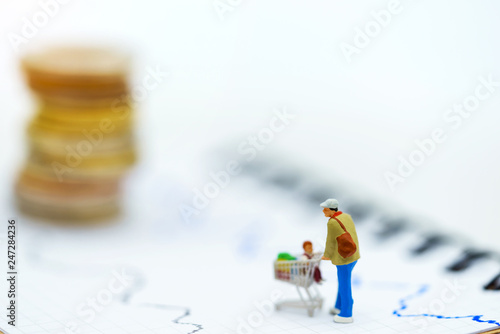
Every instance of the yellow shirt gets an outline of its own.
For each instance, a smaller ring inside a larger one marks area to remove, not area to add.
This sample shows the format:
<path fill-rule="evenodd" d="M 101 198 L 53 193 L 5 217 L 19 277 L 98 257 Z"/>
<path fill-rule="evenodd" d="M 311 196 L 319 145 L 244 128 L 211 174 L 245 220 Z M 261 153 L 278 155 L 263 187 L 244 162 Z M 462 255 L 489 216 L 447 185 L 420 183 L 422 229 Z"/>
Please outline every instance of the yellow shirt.
<path fill-rule="evenodd" d="M 338 252 L 337 237 L 344 233 L 344 231 L 338 222 L 334 219 L 330 218 L 327 224 L 328 232 L 325 248 L 324 256 L 331 259 L 332 264 L 337 265 L 343 265 L 351 263 L 360 259 L 359 246 L 357 235 L 354 223 L 350 215 L 339 211 L 336 214 L 336 218 L 342 222 L 354 241 L 357 248 L 355 253 L 351 256 L 347 258 L 343 258 Z"/>

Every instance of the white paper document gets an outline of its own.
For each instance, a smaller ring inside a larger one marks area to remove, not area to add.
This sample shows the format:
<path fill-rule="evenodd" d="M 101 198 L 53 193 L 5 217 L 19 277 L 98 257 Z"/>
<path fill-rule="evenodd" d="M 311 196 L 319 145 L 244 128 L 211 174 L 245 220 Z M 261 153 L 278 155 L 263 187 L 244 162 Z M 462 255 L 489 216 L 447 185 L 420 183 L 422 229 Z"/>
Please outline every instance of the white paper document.
<path fill-rule="evenodd" d="M 179 203 L 191 204 L 193 194 L 167 175 L 136 174 L 138 181 L 131 180 L 131 193 L 126 198 L 129 210 L 119 221 L 108 226 L 89 229 L 42 225 L 25 217 L 18 217 L 18 249 L 17 316 L 15 326 L 9 326 L 5 301 L 0 326 L 5 333 L 82 333 L 175 333 L 190 334 L 263 333 L 270 334 L 293 333 L 470 333 L 500 326 L 500 277 L 500 263 L 496 254 L 482 249 L 467 239 L 428 223 L 424 219 L 383 207 L 376 201 L 356 192 L 343 192 L 344 186 L 318 175 L 311 178 L 289 166 L 282 168 L 273 159 L 243 166 L 243 171 L 221 190 L 216 199 L 200 198 L 211 202 L 191 215 L 179 215 Z M 317 288 L 324 301 L 321 310 L 316 310 L 311 318 L 304 308 L 274 308 L 282 300 L 299 298 L 295 284 L 274 280 L 273 263 L 280 251 L 301 256 L 303 242 L 310 239 L 315 251 L 322 252 L 326 238 L 326 220 L 319 205 L 324 196 L 337 196 L 341 210 L 352 215 L 358 232 L 361 257 L 353 271 L 354 322 L 350 324 L 335 324 L 329 310 L 334 304 L 337 291 L 336 267 L 328 261 L 321 261 L 320 268 L 325 281 Z M 9 286 L 5 280 L 0 288 L 6 292 Z"/>

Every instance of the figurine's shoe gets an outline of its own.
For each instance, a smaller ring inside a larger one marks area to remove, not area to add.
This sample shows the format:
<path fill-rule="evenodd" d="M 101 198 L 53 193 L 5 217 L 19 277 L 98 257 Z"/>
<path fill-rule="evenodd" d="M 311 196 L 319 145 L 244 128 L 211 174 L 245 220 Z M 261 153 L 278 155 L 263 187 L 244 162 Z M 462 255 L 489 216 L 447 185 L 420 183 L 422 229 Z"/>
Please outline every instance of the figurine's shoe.
<path fill-rule="evenodd" d="M 331 315 L 336 315 L 340 313 L 340 310 L 336 308 L 331 308 L 329 312 Z"/>
<path fill-rule="evenodd" d="M 334 320 L 334 322 L 339 323 L 351 323 L 353 322 L 353 318 L 351 317 L 342 317 L 338 315 L 335 315 Z"/>

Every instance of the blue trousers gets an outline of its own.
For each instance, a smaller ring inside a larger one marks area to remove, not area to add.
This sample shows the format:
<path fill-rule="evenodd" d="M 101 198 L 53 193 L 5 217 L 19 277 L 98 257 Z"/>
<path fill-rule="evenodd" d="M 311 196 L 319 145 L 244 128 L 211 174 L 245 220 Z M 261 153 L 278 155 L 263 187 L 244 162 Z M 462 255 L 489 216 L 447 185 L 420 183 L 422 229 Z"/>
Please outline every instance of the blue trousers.
<path fill-rule="evenodd" d="M 344 317 L 352 317 L 353 300 L 352 296 L 351 281 L 351 274 L 354 267 L 357 261 L 352 262 L 352 263 L 344 265 L 337 265 L 338 287 L 338 292 L 335 307 L 340 310 L 339 316 Z"/>

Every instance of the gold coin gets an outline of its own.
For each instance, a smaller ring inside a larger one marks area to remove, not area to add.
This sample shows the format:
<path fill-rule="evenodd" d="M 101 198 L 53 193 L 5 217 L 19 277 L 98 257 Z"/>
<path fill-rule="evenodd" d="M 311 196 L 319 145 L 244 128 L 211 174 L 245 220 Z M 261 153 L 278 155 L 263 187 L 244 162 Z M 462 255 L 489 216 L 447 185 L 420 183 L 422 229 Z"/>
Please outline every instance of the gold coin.
<path fill-rule="evenodd" d="M 69 107 L 47 104 L 40 106 L 37 115 L 43 116 L 44 118 L 62 122 L 62 121 L 71 122 L 83 122 L 87 121 L 98 122 L 104 119 L 108 119 L 114 122 L 119 122 L 132 119 L 133 114 L 133 109 L 128 105 L 113 106 L 111 105 L 105 107 L 101 106 L 97 106 L 93 107 L 89 106 L 80 106 L 82 107 L 75 106 Z"/>
<path fill-rule="evenodd" d="M 77 122 L 76 120 L 72 122 L 56 121 L 52 119 L 48 119 L 39 113 L 31 121 L 28 128 L 28 133 L 32 128 L 35 132 L 38 128 L 43 131 L 57 133 L 61 133 L 71 135 L 75 133 L 80 133 L 83 131 L 91 131 L 95 129 L 105 133 L 121 133 L 131 131 L 133 124 L 131 118 L 118 121 L 114 121 L 108 118 L 103 118 L 98 121 L 84 122 Z"/>
<path fill-rule="evenodd" d="M 52 205 L 45 203 L 41 203 L 32 198 L 27 198 L 21 194 L 17 194 L 16 199 L 16 203 L 19 210 L 23 213 L 33 217 L 47 219 L 51 222 L 72 223 L 98 223 L 116 217 L 120 212 L 120 205 L 118 200 L 111 201 L 102 203 L 98 205 L 80 205 L 79 207 L 69 206 Z"/>
<path fill-rule="evenodd" d="M 92 164 L 97 161 L 85 160 L 80 156 L 69 155 L 65 157 L 48 155 L 37 152 L 31 152 L 26 163 L 26 169 L 34 173 L 41 174 L 46 174 L 59 179 L 74 178 L 78 179 L 95 178 L 120 177 L 125 175 L 135 161 L 136 157 L 135 150 L 128 153 L 127 159 L 109 159 L 98 161 L 99 163 Z"/>
<path fill-rule="evenodd" d="M 136 161 L 136 151 L 130 147 L 128 150 L 113 152 L 92 152 L 90 149 L 84 152 L 83 150 L 79 151 L 68 151 L 67 154 L 61 155 L 50 154 L 31 149 L 29 156 L 29 161 L 37 161 L 41 163 L 46 163 L 50 164 L 53 162 L 58 162 L 62 164 L 66 164 L 71 168 L 77 168 L 81 169 L 88 168 L 93 168 L 97 169 L 112 166 L 130 166 Z"/>
<path fill-rule="evenodd" d="M 41 174 L 36 174 L 24 169 L 20 174 L 17 183 L 17 187 L 25 192 L 53 197 L 59 197 L 63 199 L 68 199 L 72 200 L 86 198 L 95 198 L 105 196 L 116 196 L 119 192 L 119 179 L 115 178 L 101 179 L 74 179 L 68 178 L 65 180 L 61 180 Z"/>
<path fill-rule="evenodd" d="M 37 178 L 34 174 L 29 175 L 26 171 L 20 176 L 15 188 L 17 205 L 21 211 L 34 216 L 55 219 L 86 220 L 107 217 L 118 213 L 119 209 L 120 195 L 116 180 L 105 185 L 98 185 L 94 182 L 86 183 L 81 181 L 79 185 L 74 181 L 67 183 L 63 182 L 59 183 Z"/>
<path fill-rule="evenodd" d="M 130 60 L 127 54 L 105 47 L 57 47 L 28 54 L 22 61 L 22 66 L 28 82 L 39 102 L 38 110 L 30 122 L 27 130 L 29 150 L 27 160 L 15 186 L 16 197 L 19 209 L 30 215 L 65 221 L 85 221 L 113 216 L 119 213 L 119 186 L 121 179 L 136 160 L 133 131 L 134 113 L 134 104 L 131 98 L 127 80 Z"/>
<path fill-rule="evenodd" d="M 28 54 L 22 59 L 22 66 L 26 74 L 29 86 L 35 91 L 49 95 L 57 95 L 81 97 L 86 96 L 105 96 L 116 95 L 128 91 L 126 79 L 130 62 L 129 57 L 123 53 L 109 48 L 85 47 L 56 47 Z"/>
<path fill-rule="evenodd" d="M 64 95 L 56 91 L 51 94 L 51 93 L 45 91 L 42 95 L 36 95 L 37 100 L 43 105 L 57 106 L 75 108 L 98 108 L 96 107 L 106 108 L 110 107 L 115 110 L 126 107 L 129 108 L 135 104 L 129 92 L 127 91 L 111 94 L 105 96 L 91 95 L 75 96 L 77 95 Z"/>
<path fill-rule="evenodd" d="M 91 149 L 93 154 L 103 154 L 127 151 L 134 147 L 134 136 L 130 133 L 126 133 L 116 136 L 106 135 L 98 131 L 91 131 L 83 132 L 78 136 L 76 134 L 68 138 L 64 136 L 51 133 L 37 132 L 32 132 L 28 139 L 28 144 L 33 150 L 37 150 L 52 155 L 64 155 L 73 152 L 77 152 L 83 149 Z"/>

